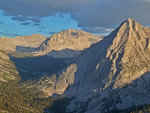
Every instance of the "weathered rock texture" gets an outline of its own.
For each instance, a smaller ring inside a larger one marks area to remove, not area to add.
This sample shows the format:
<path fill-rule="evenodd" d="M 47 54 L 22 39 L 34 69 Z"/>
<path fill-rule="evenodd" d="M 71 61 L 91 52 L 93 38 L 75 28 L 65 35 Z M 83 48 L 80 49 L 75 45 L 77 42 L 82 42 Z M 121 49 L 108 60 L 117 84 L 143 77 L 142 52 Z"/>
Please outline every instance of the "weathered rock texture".
<path fill-rule="evenodd" d="M 102 40 L 101 36 L 97 36 L 87 32 L 79 30 L 70 29 L 68 30 L 59 32 L 59 33 L 53 35 L 45 40 L 40 46 L 38 50 L 38 51 L 35 52 L 35 55 L 41 55 L 48 54 L 48 52 L 51 56 L 51 53 L 49 53 L 53 50 L 60 52 L 61 50 L 65 50 L 66 49 L 80 51 L 85 49 L 89 47 L 93 44 L 101 40 Z M 62 52 L 65 54 L 66 53 L 67 55 L 67 52 L 66 51 Z M 68 54 L 71 55 L 71 54 L 72 53 Z"/>
<path fill-rule="evenodd" d="M 19 76 L 17 71 L 13 63 L 14 62 L 11 62 L 8 56 L 8 54 L 0 50 L 0 83 L 3 82 L 7 82 L 11 80 L 19 80 Z"/>
<path fill-rule="evenodd" d="M 86 113 L 109 112 L 109 110 L 121 109 L 138 105 L 150 103 L 149 87 L 150 73 L 149 75 L 150 67 L 150 28 L 144 27 L 133 19 L 128 19 L 119 26 L 119 27 L 101 41 L 93 45 L 88 49 L 83 52 L 78 60 L 63 70 L 57 73 L 54 79 L 53 83 L 48 83 L 47 79 L 40 87 L 40 90 L 44 91 L 49 96 L 55 93 L 62 94 L 64 93 L 70 95 L 74 96 L 76 95 L 77 97 L 68 108 L 69 110 L 74 111 L 80 111 L 84 109 Z M 85 102 L 86 109 L 81 105 Z M 58 83 L 60 87 L 61 85 L 61 90 L 58 86 Z M 48 84 L 50 85 L 44 85 Z"/>

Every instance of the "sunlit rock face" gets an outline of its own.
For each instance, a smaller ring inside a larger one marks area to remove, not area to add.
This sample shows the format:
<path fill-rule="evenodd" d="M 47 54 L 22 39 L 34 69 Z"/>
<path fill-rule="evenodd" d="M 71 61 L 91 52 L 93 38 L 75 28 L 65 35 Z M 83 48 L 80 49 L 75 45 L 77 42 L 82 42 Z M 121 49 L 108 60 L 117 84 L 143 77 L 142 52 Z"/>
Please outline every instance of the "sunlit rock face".
<path fill-rule="evenodd" d="M 14 63 L 10 61 L 8 54 L 3 51 L 0 50 L 0 84 L 4 82 L 10 82 L 8 81 L 15 80 L 13 81 L 18 80 L 20 79 L 18 73 L 18 72 L 15 67 Z"/>
<path fill-rule="evenodd" d="M 66 57 L 67 56 L 75 56 L 75 55 L 80 53 L 81 52 L 76 53 L 71 51 L 80 51 L 81 51 L 89 47 L 93 44 L 101 40 L 102 40 L 101 36 L 97 36 L 87 32 L 79 30 L 69 29 L 69 30 L 58 32 L 60 33 L 55 34 L 48 38 L 42 43 L 38 49 L 34 54 L 37 55 L 44 55 L 46 54 L 52 56 L 60 57 L 62 54 L 62 56 Z M 61 52 L 61 55 L 59 55 L 56 54 L 59 53 Z M 53 52 L 53 53 L 50 52 L 54 51 Z M 70 51 L 68 51 L 69 49 Z"/>
<path fill-rule="evenodd" d="M 26 48 L 27 49 L 29 49 L 25 51 L 27 52 L 30 51 L 31 48 L 35 48 L 39 47 L 41 43 L 47 39 L 48 38 L 44 36 L 39 34 L 33 34 L 35 35 L 27 36 L 20 36 L 19 38 L 19 36 L 15 38 L 11 38 L 3 37 L 0 39 L 0 49 L 2 50 L 9 51 L 13 51 L 24 52 Z"/>
<path fill-rule="evenodd" d="M 84 109 L 86 113 L 95 113 L 100 112 L 102 113 L 117 109 L 123 109 L 137 105 L 146 104 L 150 103 L 149 94 L 149 82 L 150 58 L 150 28 L 144 27 L 133 19 L 128 19 L 119 26 L 119 27 L 101 41 L 93 45 L 88 49 L 83 52 L 77 61 L 55 74 L 55 77 L 50 76 L 49 80 L 45 80 L 44 84 L 39 88 L 50 96 L 54 94 L 54 93 L 71 95 L 77 97 L 71 103 L 68 107 L 68 111 L 80 111 Z M 54 81 L 49 87 L 48 83 L 53 77 Z M 83 104 L 87 105 L 83 109 Z M 62 83 L 60 80 L 63 78 Z M 59 89 L 60 85 L 62 90 Z"/>

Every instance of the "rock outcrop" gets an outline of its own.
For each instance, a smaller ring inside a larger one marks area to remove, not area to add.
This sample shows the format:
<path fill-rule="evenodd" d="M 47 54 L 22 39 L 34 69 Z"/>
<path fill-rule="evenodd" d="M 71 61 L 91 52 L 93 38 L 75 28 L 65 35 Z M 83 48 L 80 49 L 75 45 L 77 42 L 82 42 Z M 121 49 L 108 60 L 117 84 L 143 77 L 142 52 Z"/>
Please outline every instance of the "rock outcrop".
<path fill-rule="evenodd" d="M 93 44 L 101 40 L 102 40 L 101 36 L 97 36 L 87 32 L 79 30 L 69 29 L 69 30 L 58 32 L 60 33 L 55 34 L 48 38 L 43 42 L 35 53 L 35 55 L 43 55 L 47 54 L 51 56 L 55 56 L 50 53 L 51 51 L 55 51 L 59 52 L 63 50 L 64 50 L 63 53 L 67 55 L 68 51 L 66 51 L 66 49 L 71 50 L 77 51 L 81 51 L 89 47 Z M 72 56 L 70 50 L 69 52 L 70 54 L 68 55 Z"/>
<path fill-rule="evenodd" d="M 68 106 L 68 110 L 76 112 L 83 110 L 87 113 L 95 113 L 100 112 L 102 113 L 107 112 L 109 113 L 111 110 L 122 109 L 143 104 L 150 104 L 149 86 L 150 74 L 149 75 L 150 67 L 150 28 L 144 27 L 133 19 L 128 19 L 119 26 L 119 27 L 101 41 L 93 45 L 88 49 L 83 52 L 78 60 L 69 66 L 65 68 L 59 72 L 49 78 L 51 80 L 45 80 L 39 89 L 44 92 L 49 96 L 53 94 L 64 94 L 62 93 L 78 97 Z M 48 83 L 48 81 L 52 80 L 53 77 L 53 82 Z M 83 105 L 84 103 L 86 107 L 84 108 Z M 60 87 L 56 86 L 62 86 Z"/>

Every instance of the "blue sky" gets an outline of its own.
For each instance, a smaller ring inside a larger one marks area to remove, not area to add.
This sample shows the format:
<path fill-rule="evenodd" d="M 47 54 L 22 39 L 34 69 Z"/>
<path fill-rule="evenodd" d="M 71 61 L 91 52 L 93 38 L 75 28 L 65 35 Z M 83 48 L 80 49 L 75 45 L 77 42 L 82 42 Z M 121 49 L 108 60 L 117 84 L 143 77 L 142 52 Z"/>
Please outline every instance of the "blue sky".
<path fill-rule="evenodd" d="M 71 18 L 69 14 L 65 14 L 61 15 L 58 13 L 56 15 L 52 16 L 45 17 L 41 19 L 41 21 L 39 25 L 34 25 L 35 23 L 30 22 L 32 21 L 27 21 L 19 22 L 16 20 L 11 20 L 12 16 L 6 16 L 4 15 L 4 11 L 0 11 L 0 37 L 4 36 L 9 37 L 23 36 L 27 35 L 31 35 L 37 33 L 47 36 L 49 36 L 54 33 L 56 33 L 62 30 L 71 29 L 69 28 L 79 29 L 78 25 L 77 27 L 78 22 L 72 19 Z"/>
<path fill-rule="evenodd" d="M 69 28 L 80 29 L 96 34 L 108 34 L 114 29 L 122 22 L 128 18 L 133 18 L 137 20 L 137 22 L 138 22 L 146 26 L 150 26 L 150 13 L 149 15 L 150 7 L 150 0 L 0 0 L 0 36 L 13 37 L 23 35 L 30 35 L 35 33 L 39 33 L 47 36 L 53 33 L 58 32 L 62 30 L 69 29 Z"/>

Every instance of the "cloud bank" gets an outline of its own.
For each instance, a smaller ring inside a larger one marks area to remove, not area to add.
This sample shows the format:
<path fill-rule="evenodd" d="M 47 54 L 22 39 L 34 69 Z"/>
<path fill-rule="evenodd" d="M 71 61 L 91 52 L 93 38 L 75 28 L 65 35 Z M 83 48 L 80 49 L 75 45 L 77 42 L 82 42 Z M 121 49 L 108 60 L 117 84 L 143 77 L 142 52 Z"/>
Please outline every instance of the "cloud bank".
<path fill-rule="evenodd" d="M 49 16 L 53 16 L 57 13 L 64 14 L 66 13 L 71 15 L 71 18 L 77 21 L 78 22 L 78 26 L 87 31 L 95 33 L 105 32 L 109 32 L 115 28 L 119 23 L 128 18 L 134 18 L 139 22 L 140 22 L 145 25 L 149 25 L 150 23 L 150 13 L 149 15 L 150 7 L 150 0 L 1 0 L 0 6 L 0 10 L 4 10 L 6 17 L 7 15 L 12 16 L 12 19 L 20 22 L 25 25 L 30 24 L 31 22 L 35 24 L 35 25 L 39 25 L 41 22 L 41 18 L 47 17 Z"/>

